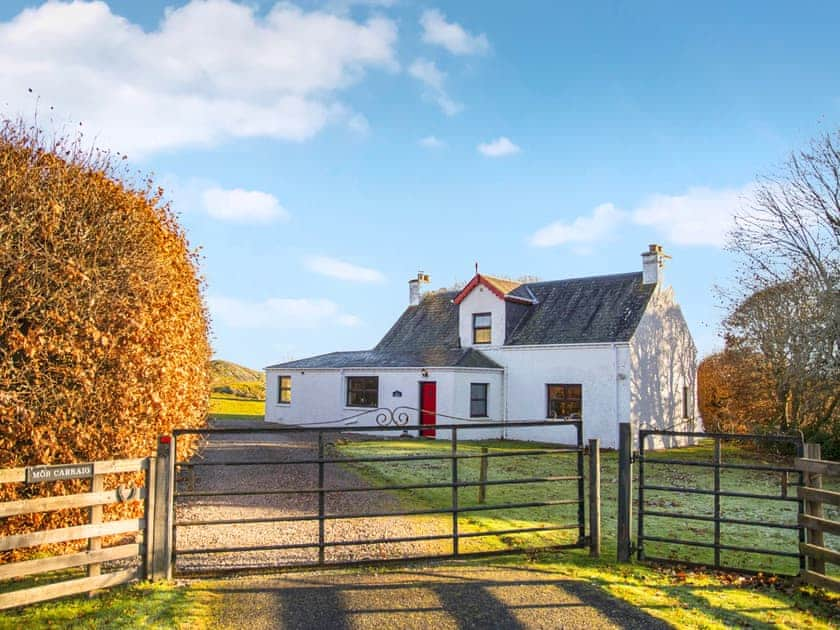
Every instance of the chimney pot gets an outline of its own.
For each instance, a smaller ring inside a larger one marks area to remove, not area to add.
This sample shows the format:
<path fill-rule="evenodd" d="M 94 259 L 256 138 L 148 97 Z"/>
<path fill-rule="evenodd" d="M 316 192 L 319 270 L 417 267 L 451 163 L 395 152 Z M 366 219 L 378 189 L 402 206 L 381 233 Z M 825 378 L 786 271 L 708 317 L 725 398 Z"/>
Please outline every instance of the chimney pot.
<path fill-rule="evenodd" d="M 430 279 L 429 275 L 422 272 L 422 271 L 417 274 L 416 278 L 409 280 L 409 306 L 415 306 L 419 304 L 421 295 L 420 287 L 421 283 L 429 283 Z"/>
<path fill-rule="evenodd" d="M 417 279 L 409 280 L 409 306 L 415 306 L 419 304 L 420 299 L 419 280 Z"/>
<path fill-rule="evenodd" d="M 661 284 L 663 277 L 664 260 L 671 257 L 664 254 L 662 246 L 657 244 L 650 244 L 648 251 L 642 253 L 643 269 L 643 284 Z"/>

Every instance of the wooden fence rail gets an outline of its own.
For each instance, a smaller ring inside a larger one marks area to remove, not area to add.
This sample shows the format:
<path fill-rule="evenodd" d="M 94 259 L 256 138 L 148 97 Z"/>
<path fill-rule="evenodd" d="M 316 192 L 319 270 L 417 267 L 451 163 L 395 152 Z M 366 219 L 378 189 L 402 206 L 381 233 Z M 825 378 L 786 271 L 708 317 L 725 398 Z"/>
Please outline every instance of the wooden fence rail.
<path fill-rule="evenodd" d="M 94 591 L 146 577 L 150 554 L 147 549 L 154 502 L 157 457 L 104 461 L 73 465 L 90 471 L 90 491 L 75 494 L 16 500 L 0 503 L 0 518 L 69 509 L 88 508 L 88 524 L 0 537 L 0 551 L 9 551 L 77 540 L 88 540 L 87 550 L 78 552 L 0 564 L 0 580 L 18 580 L 32 576 L 86 566 L 87 577 L 67 578 L 59 573 L 58 580 L 48 584 L 31 585 L 30 581 L 23 582 L 23 587 L 0 594 L 0 610 L 70 595 Z M 143 502 L 144 518 L 103 521 L 103 506 L 125 502 Z M 144 487 L 105 489 L 105 477 L 113 473 L 145 472 Z M 32 468 L 0 469 L 0 483 L 31 483 L 48 484 L 55 479 L 36 479 Z M 135 541 L 103 547 L 103 537 L 135 533 Z M 124 563 L 115 570 L 102 572 L 102 563 L 133 560 L 132 567 L 126 568 Z"/>
<path fill-rule="evenodd" d="M 840 566 L 840 551 L 825 546 L 824 533 L 840 535 L 840 522 L 826 518 L 823 509 L 823 503 L 840 507 L 840 493 L 822 489 L 822 476 L 840 476 L 840 463 L 821 459 L 820 445 L 815 444 L 806 444 L 806 457 L 795 459 L 795 467 L 803 473 L 804 485 L 798 489 L 798 497 L 804 501 L 804 511 L 800 514 L 799 523 L 806 531 L 806 541 L 800 545 L 800 549 L 807 559 L 806 569 L 802 573 L 802 577 L 805 582 L 824 588 L 840 592 L 840 580 L 826 575 L 826 562 Z"/>

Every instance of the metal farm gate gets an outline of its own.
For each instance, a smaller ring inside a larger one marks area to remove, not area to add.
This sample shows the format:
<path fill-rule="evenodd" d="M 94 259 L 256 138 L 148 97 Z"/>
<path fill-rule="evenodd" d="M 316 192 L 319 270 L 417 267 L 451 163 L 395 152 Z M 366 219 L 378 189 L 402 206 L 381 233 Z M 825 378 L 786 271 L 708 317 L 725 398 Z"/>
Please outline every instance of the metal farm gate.
<path fill-rule="evenodd" d="M 739 570 L 750 569 L 772 573 L 796 575 L 805 565 L 798 545 L 805 542 L 804 530 L 798 521 L 804 505 L 794 486 L 801 486 L 804 478 L 791 459 L 803 456 L 804 444 L 801 436 L 735 434 L 643 429 L 639 433 L 637 461 L 638 465 L 638 499 L 636 549 L 638 559 Z M 679 439 L 712 440 L 711 460 L 693 454 L 690 459 L 680 455 L 679 449 L 654 451 L 647 449 L 650 438 L 673 442 Z M 729 461 L 724 456 L 724 446 L 730 444 L 760 444 L 788 452 L 785 457 Z M 732 473 L 728 484 L 725 476 L 727 472 Z M 659 533 L 651 533 L 655 525 Z"/>
<path fill-rule="evenodd" d="M 584 445 L 581 420 L 548 420 L 506 423 L 510 426 L 532 429 L 538 437 L 550 431 L 569 437 L 569 444 L 539 444 L 475 441 L 502 426 L 498 423 L 436 424 L 436 440 L 418 438 L 425 425 L 408 423 L 407 411 L 373 410 L 382 426 L 278 426 L 176 430 L 172 444 L 175 471 L 172 558 L 176 575 L 189 575 L 362 564 L 590 547 L 597 552 L 598 524 L 594 519 L 595 537 L 587 535 L 585 518 Z M 177 459 L 178 442 L 189 437 L 204 442 L 197 455 L 183 462 Z M 539 475 L 511 474 L 513 460 L 547 461 Z M 498 515 L 501 527 L 475 528 L 469 518 L 479 513 Z M 515 497 L 488 504 L 486 496 L 502 485 L 517 488 Z M 597 440 L 589 473 L 598 486 Z M 491 538 L 495 543 L 478 549 L 471 541 Z M 543 487 L 538 497 L 528 499 L 528 490 Z M 491 461 L 493 476 L 486 473 Z"/>

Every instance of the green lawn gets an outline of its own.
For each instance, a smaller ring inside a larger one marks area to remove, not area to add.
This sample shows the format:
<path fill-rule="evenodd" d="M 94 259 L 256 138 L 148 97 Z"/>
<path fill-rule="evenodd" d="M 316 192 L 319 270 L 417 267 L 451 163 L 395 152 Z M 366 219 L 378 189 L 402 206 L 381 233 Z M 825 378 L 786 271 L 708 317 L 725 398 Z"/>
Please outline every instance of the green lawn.
<path fill-rule="evenodd" d="M 151 583 L 145 582 L 115 588 L 98 593 L 95 597 L 77 596 L 30 606 L 21 609 L 0 612 L 0 630 L 17 630 L 21 628 L 58 628 L 99 630 L 113 628 L 142 628 L 200 630 L 213 627 L 212 618 L 212 597 L 205 591 L 171 583 Z"/>
<path fill-rule="evenodd" d="M 794 587 L 789 580 L 766 580 L 638 565 L 614 565 L 616 543 L 617 453 L 602 452 L 602 561 L 590 560 L 582 550 L 543 560 L 550 569 L 592 580 L 606 590 L 676 624 L 697 627 L 723 627 L 737 624 L 758 627 L 833 627 L 826 615 L 837 614 L 839 600 L 813 596 L 814 589 Z M 485 531 L 576 522 L 576 506 L 553 506 L 463 514 L 458 523 L 462 531 Z M 356 464 L 346 465 L 375 484 L 443 483 L 451 478 L 450 461 L 423 461 Z M 575 474 L 575 455 L 555 454 L 489 459 L 489 479 L 507 479 Z M 404 455 L 437 453 L 448 454 L 451 446 L 445 441 L 405 439 L 338 442 L 333 448 L 344 456 Z M 487 487 L 487 504 L 575 498 L 575 482 L 549 482 L 536 485 L 504 485 Z M 722 543 L 790 551 L 797 549 L 798 539 L 795 531 L 723 525 Z M 796 522 L 796 503 L 725 498 L 722 502 L 723 514 L 737 519 Z M 540 546 L 575 541 L 577 531 L 512 535 L 462 540 L 461 549 L 467 552 L 518 546 Z M 712 473 L 685 466 L 652 464 L 646 467 L 646 484 L 711 488 Z M 648 518 L 645 523 L 647 535 L 712 541 L 712 523 L 665 518 Z M 780 474 L 727 470 L 722 475 L 722 488 L 760 494 L 780 493 Z M 710 514 L 713 500 L 711 496 L 651 492 L 649 509 L 694 514 Z M 798 560 L 765 555 L 724 553 L 722 560 L 729 565 L 760 570 L 766 574 L 798 572 Z M 447 507 L 452 504 L 450 488 L 399 491 L 395 493 L 407 508 Z M 711 561 L 711 550 L 647 543 L 647 554 L 706 563 Z M 479 452 L 481 445 L 492 451 L 537 448 L 543 445 L 501 441 L 459 443 L 459 453 Z M 711 444 L 647 455 L 653 458 L 692 460 L 711 459 Z M 778 461 L 755 453 L 725 446 L 722 459 L 733 463 Z M 459 480 L 478 480 L 479 459 L 466 459 L 459 462 Z M 459 490 L 459 506 L 477 505 L 477 488 Z"/>
<path fill-rule="evenodd" d="M 211 419 L 225 420 L 239 420 L 260 421 L 264 420 L 265 402 L 261 400 L 246 399 L 227 394 L 213 393 L 210 399 L 210 415 Z"/>
<path fill-rule="evenodd" d="M 463 529 L 484 531 L 576 522 L 576 505 L 468 513 L 459 520 Z M 443 483 L 451 478 L 450 460 L 434 461 L 352 464 L 356 471 L 376 484 Z M 576 457 L 573 453 L 489 458 L 489 479 L 511 479 L 575 474 Z M 797 530 L 725 524 L 720 527 L 722 544 L 795 552 L 799 546 Z M 449 454 L 450 444 L 444 441 L 404 439 L 392 440 L 350 441 L 335 446 L 344 456 Z M 789 502 L 721 497 L 722 514 L 729 518 L 762 522 L 796 523 L 797 503 Z M 488 486 L 487 503 L 516 503 L 576 498 L 576 482 L 565 481 L 536 484 Z M 602 547 L 606 556 L 614 556 L 617 525 L 617 453 L 605 450 L 602 454 Z M 646 468 L 646 485 L 689 487 L 713 489 L 713 475 L 711 470 L 694 467 L 647 463 Z M 645 535 L 712 543 L 714 527 L 711 522 L 648 516 L 645 520 Z M 646 500 L 647 510 L 702 515 L 713 515 L 713 496 L 648 490 Z M 780 473 L 737 470 L 722 470 L 722 489 L 756 494 L 779 495 L 781 491 Z M 798 574 L 798 559 L 737 552 L 722 552 L 722 565 L 774 573 Z M 509 536 L 504 539 L 478 538 L 468 541 L 466 550 L 527 544 L 535 546 L 575 541 L 576 529 L 565 532 Z M 712 563 L 712 549 L 649 542 L 645 546 L 647 555 L 703 563 Z M 427 507 L 448 507 L 451 503 L 451 490 L 446 488 L 403 491 L 397 494 L 406 504 Z M 649 460 L 668 459 L 691 461 L 711 460 L 711 443 L 704 443 L 698 446 L 646 454 Z M 508 441 L 459 442 L 459 453 L 478 453 L 482 445 L 493 451 L 539 448 L 546 445 Z M 722 460 L 732 463 L 781 463 L 772 457 L 725 446 Z M 479 459 L 466 459 L 459 462 L 459 480 L 466 481 L 478 480 Z M 466 488 L 459 491 L 459 504 L 464 507 L 477 505 L 477 488 Z M 636 526 L 634 507 L 634 535 Z"/>

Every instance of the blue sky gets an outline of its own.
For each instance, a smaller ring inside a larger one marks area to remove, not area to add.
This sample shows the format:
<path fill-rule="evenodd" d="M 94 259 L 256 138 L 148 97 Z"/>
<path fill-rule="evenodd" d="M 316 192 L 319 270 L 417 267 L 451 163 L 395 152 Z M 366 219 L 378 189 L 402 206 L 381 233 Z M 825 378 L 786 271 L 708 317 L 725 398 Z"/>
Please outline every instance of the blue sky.
<path fill-rule="evenodd" d="M 52 111 L 52 126 L 81 127 L 101 145 L 127 153 L 132 163 L 164 184 L 193 244 L 202 248 L 217 356 L 255 367 L 326 351 L 371 348 L 407 305 L 407 281 L 421 269 L 430 274 L 434 288 L 470 279 L 475 260 L 487 274 L 549 279 L 639 270 L 642 249 L 657 241 L 674 257 L 666 269 L 702 354 L 721 346 L 716 329 L 722 314 L 713 287 L 730 279 L 733 259 L 721 248 L 733 212 L 747 199 L 753 178 L 776 167 L 788 153 L 840 121 L 838 2 L 572 3 L 550 2 L 418 2 L 407 0 L 264 2 L 125 2 L 108 3 L 3 3 L 0 7 L 0 107 L 5 115 Z"/>

